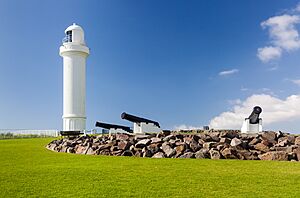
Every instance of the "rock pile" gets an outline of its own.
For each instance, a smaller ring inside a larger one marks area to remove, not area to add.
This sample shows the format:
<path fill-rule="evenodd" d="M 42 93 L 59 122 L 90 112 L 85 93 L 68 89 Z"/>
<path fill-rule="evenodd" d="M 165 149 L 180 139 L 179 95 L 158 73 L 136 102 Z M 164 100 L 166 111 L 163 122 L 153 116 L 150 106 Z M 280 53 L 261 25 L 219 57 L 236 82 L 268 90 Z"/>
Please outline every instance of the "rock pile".
<path fill-rule="evenodd" d="M 93 136 L 67 137 L 63 139 L 53 141 L 46 146 L 49 149 L 58 152 L 63 152 L 80 154 L 97 155 L 130 156 L 160 158 L 196 158 L 201 159 L 205 158 L 216 159 L 230 159 L 253 160 L 273 160 L 296 161 L 300 161 L 300 136 L 292 135 L 280 132 L 264 132 L 260 134 L 242 134 L 238 131 L 209 131 L 198 134 L 184 134 L 172 132 L 165 132 L 156 134 L 144 135 L 115 134 L 111 136 L 105 135 Z"/>

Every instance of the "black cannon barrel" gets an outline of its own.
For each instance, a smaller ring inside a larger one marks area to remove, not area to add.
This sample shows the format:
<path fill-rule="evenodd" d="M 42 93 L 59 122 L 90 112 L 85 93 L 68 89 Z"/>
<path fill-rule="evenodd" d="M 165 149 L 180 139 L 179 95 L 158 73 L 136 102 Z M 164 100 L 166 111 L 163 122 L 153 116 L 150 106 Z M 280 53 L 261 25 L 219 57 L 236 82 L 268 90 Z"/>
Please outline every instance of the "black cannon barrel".
<path fill-rule="evenodd" d="M 99 127 L 107 129 L 123 129 L 124 131 L 131 132 L 131 131 L 130 127 L 119 125 L 105 123 L 99 122 L 97 121 L 95 125 L 97 127 Z"/>
<path fill-rule="evenodd" d="M 259 122 L 259 116 L 262 111 L 262 108 L 258 106 L 255 106 L 253 109 L 252 113 L 251 114 L 248 119 L 250 120 L 250 124 L 258 124 Z"/>
<path fill-rule="evenodd" d="M 132 122 L 139 123 L 143 122 L 146 123 L 152 123 L 158 127 L 160 127 L 159 123 L 158 122 L 143 118 L 128 114 L 125 112 L 124 111 L 121 115 L 121 118 Z"/>

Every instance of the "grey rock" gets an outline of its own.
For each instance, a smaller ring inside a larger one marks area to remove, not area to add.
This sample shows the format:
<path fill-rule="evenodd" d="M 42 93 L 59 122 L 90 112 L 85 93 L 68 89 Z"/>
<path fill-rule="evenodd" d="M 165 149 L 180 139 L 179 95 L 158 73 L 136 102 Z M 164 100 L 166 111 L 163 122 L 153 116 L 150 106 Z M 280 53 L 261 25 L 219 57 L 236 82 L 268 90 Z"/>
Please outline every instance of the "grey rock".
<path fill-rule="evenodd" d="M 110 151 L 115 151 L 119 150 L 118 146 L 112 146 L 111 148 L 110 146 Z"/>
<path fill-rule="evenodd" d="M 163 152 L 165 153 L 166 157 L 171 157 L 176 154 L 176 150 L 171 148 L 169 145 L 165 144 L 163 144 L 162 147 Z"/>
<path fill-rule="evenodd" d="M 178 158 L 195 158 L 195 154 L 192 152 L 188 152 L 183 154 Z"/>
<path fill-rule="evenodd" d="M 262 143 L 259 143 L 255 145 L 254 148 L 260 151 L 267 152 L 270 150 L 269 147 Z"/>
<path fill-rule="evenodd" d="M 155 153 L 152 157 L 153 158 L 164 158 L 164 154 L 161 152 L 157 152 L 159 153 Z"/>
<path fill-rule="evenodd" d="M 47 148 L 54 151 L 57 146 L 55 143 L 49 143 L 47 146 Z"/>
<path fill-rule="evenodd" d="M 133 154 L 131 150 L 125 150 L 122 154 L 122 156 L 133 156 Z"/>
<path fill-rule="evenodd" d="M 143 155 L 142 150 L 135 150 L 134 156 L 137 157 L 142 157 Z"/>
<path fill-rule="evenodd" d="M 77 154 L 86 154 L 83 152 L 85 152 L 87 148 L 83 146 L 79 145 L 78 144 L 75 148 L 76 155 Z"/>
<path fill-rule="evenodd" d="M 234 155 L 235 151 L 231 148 L 226 148 L 221 151 L 222 156 L 226 159 L 236 159 L 238 158 Z"/>
<path fill-rule="evenodd" d="M 94 155 L 97 153 L 91 148 L 93 147 L 89 147 L 86 151 L 85 154 L 90 155 Z"/>
<path fill-rule="evenodd" d="M 134 139 L 138 141 L 141 140 L 146 139 L 150 136 L 147 135 L 140 134 L 136 135 L 135 135 Z"/>
<path fill-rule="evenodd" d="M 239 136 L 239 135 L 237 131 L 223 131 L 220 133 L 220 137 L 226 137 L 232 139 Z"/>
<path fill-rule="evenodd" d="M 110 153 L 109 149 L 102 149 L 104 150 L 99 150 L 99 155 L 110 155 Z"/>
<path fill-rule="evenodd" d="M 220 143 L 225 143 L 230 144 L 231 142 L 232 141 L 228 138 L 224 137 L 220 139 Z"/>
<path fill-rule="evenodd" d="M 149 144 L 151 140 L 147 139 L 143 139 L 139 141 L 138 142 L 135 146 L 137 148 L 142 148 L 148 146 L 148 144 Z"/>
<path fill-rule="evenodd" d="M 282 151 L 272 151 L 261 155 L 259 155 L 259 158 L 262 160 L 272 160 L 283 161 L 287 161 L 288 159 L 288 154 L 286 152 Z"/>
<path fill-rule="evenodd" d="M 188 146 L 193 140 L 193 138 L 191 137 L 184 137 L 183 140 L 183 142 L 187 144 Z"/>
<path fill-rule="evenodd" d="M 151 144 L 155 143 L 159 143 L 163 142 L 161 138 L 156 137 L 152 137 L 154 138 L 151 138 Z"/>
<path fill-rule="evenodd" d="M 205 159 L 206 157 L 207 156 L 203 153 L 204 152 L 200 150 L 195 153 L 195 158 L 200 159 Z"/>
<path fill-rule="evenodd" d="M 74 147 L 70 147 L 67 149 L 67 153 L 75 153 L 75 151 Z"/>
<path fill-rule="evenodd" d="M 219 135 L 221 134 L 218 132 L 213 132 L 209 133 L 210 138 L 211 136 L 212 141 L 219 142 L 220 140 Z"/>
<path fill-rule="evenodd" d="M 222 144 L 220 144 L 216 146 L 216 148 L 219 152 L 220 151 L 224 148 L 224 145 Z M 228 148 L 227 146 L 226 148 Z"/>
<path fill-rule="evenodd" d="M 246 150 L 237 150 L 237 155 L 238 159 L 247 160 L 259 160 L 258 156 L 259 154 L 258 152 L 254 151 L 253 152 Z"/>
<path fill-rule="evenodd" d="M 234 147 L 238 146 L 242 144 L 242 141 L 241 140 L 237 138 L 233 138 L 231 141 L 230 145 Z"/>
<path fill-rule="evenodd" d="M 208 152 L 210 153 L 210 158 L 213 159 L 220 159 L 221 157 L 221 155 L 219 151 L 212 149 Z"/>
<path fill-rule="evenodd" d="M 276 132 L 276 138 L 278 139 L 284 136 L 284 135 L 281 131 L 277 131 L 279 132 Z"/>
<path fill-rule="evenodd" d="M 198 141 L 192 140 L 189 145 L 190 149 L 194 152 L 199 151 L 197 150 L 201 149 L 201 145 L 197 142 Z"/>
<path fill-rule="evenodd" d="M 147 148 L 147 150 L 151 151 L 152 154 L 159 152 L 161 144 L 159 143 L 155 143 L 157 144 L 150 144 Z"/>
<path fill-rule="evenodd" d="M 262 139 L 266 141 L 270 144 L 274 144 L 278 143 L 276 141 L 276 132 L 271 132 L 271 131 L 269 132 L 263 132 L 261 135 Z"/>
<path fill-rule="evenodd" d="M 60 152 L 67 152 L 68 147 L 66 146 L 62 146 Z"/>
<path fill-rule="evenodd" d="M 278 139 L 278 143 L 274 146 L 280 147 L 284 147 L 288 145 L 289 143 L 288 139 L 285 137 L 283 138 L 285 139 L 279 140 Z"/>
<path fill-rule="evenodd" d="M 172 135 L 169 135 L 164 138 L 163 139 L 164 142 L 169 141 L 171 139 L 176 139 L 176 137 L 175 136 L 171 134 Z"/>
<path fill-rule="evenodd" d="M 116 140 L 125 141 L 129 139 L 129 135 L 125 134 L 116 134 Z"/>
<path fill-rule="evenodd" d="M 142 149 L 142 157 L 152 157 L 152 152 L 145 147 Z"/>
<path fill-rule="evenodd" d="M 186 149 L 186 145 L 187 144 L 183 143 L 182 144 L 175 147 L 176 152 L 176 156 L 178 156 L 182 154 L 185 150 Z"/>
<path fill-rule="evenodd" d="M 209 150 L 210 149 L 215 145 L 217 144 L 214 142 L 206 142 L 203 144 L 203 148 Z"/>
<path fill-rule="evenodd" d="M 293 150 L 293 153 L 295 153 L 297 160 L 300 161 L 300 147 L 296 148 Z"/>
<path fill-rule="evenodd" d="M 258 138 L 253 138 L 249 143 L 249 145 L 253 145 L 251 146 L 258 144 L 256 143 L 260 143 L 262 141 Z"/>
<path fill-rule="evenodd" d="M 119 142 L 118 145 L 118 149 L 121 150 L 128 150 L 131 145 L 128 143 L 130 142 L 124 141 L 123 140 Z"/>
<path fill-rule="evenodd" d="M 295 139 L 295 145 L 299 145 L 300 147 L 300 136 L 297 136 Z"/>

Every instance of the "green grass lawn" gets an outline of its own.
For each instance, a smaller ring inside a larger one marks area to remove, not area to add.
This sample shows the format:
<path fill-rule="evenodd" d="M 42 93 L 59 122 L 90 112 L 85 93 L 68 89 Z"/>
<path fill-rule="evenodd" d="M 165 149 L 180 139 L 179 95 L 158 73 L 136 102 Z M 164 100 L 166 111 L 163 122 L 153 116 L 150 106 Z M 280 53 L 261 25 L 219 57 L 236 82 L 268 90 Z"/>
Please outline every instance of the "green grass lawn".
<path fill-rule="evenodd" d="M 156 159 L 125 157 L 92 156 L 58 153 L 47 150 L 44 146 L 52 140 L 48 138 L 38 138 L 34 139 L 22 139 L 0 140 L 0 197 L 125 197 L 249 197 L 300 197 L 300 162 L 246 161 L 232 160 L 207 160 L 185 159 Z"/>

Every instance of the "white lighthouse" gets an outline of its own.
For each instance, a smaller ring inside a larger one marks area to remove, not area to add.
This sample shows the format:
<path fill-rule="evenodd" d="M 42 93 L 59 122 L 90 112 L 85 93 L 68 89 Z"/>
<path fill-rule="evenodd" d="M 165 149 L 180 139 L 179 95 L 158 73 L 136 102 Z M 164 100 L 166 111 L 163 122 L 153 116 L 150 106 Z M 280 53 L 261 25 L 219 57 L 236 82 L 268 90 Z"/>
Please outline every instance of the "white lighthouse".
<path fill-rule="evenodd" d="M 86 46 L 84 38 L 84 32 L 82 28 L 74 23 L 74 24 L 68 27 L 65 31 L 66 36 L 63 40 L 63 44 L 60 48 L 60 54 L 63 58 L 63 120 L 63 131 L 81 131 L 86 129 L 86 113 L 85 109 L 86 89 L 86 59 L 89 54 L 89 48 Z"/>

